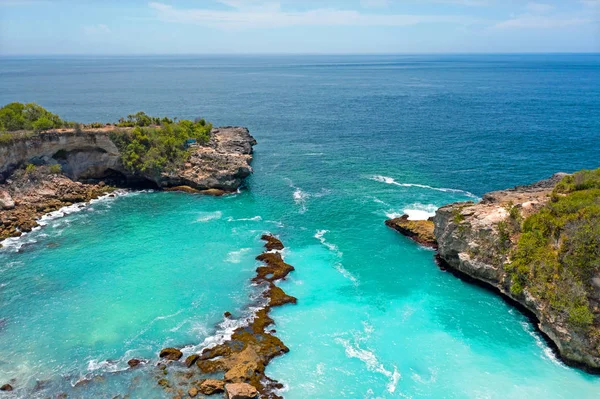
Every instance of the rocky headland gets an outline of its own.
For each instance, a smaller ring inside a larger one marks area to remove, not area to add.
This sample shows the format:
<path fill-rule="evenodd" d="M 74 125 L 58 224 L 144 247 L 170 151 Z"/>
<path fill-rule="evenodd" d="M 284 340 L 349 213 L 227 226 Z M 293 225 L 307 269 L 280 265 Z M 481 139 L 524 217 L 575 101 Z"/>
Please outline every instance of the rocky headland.
<path fill-rule="evenodd" d="M 573 175 L 557 174 L 551 178 L 529 185 L 485 194 L 480 202 L 459 202 L 440 207 L 431 221 L 409 221 L 406 216 L 385 223 L 424 246 L 437 247 L 437 258 L 441 266 L 468 280 L 477 282 L 504 296 L 527 314 L 537 325 L 539 329 L 556 347 L 559 356 L 565 363 L 595 373 L 600 371 L 600 171 L 581 171 Z"/>
<path fill-rule="evenodd" d="M 188 148 L 189 156 L 175 168 L 159 171 L 135 171 L 123 165 L 121 152 L 111 138 L 115 133 L 132 131 L 132 128 L 111 126 L 93 129 L 57 129 L 39 133 L 27 132 L 7 133 L 8 139 L 0 140 L 0 240 L 27 232 L 37 225 L 37 219 L 44 214 L 72 204 L 88 201 L 110 192 L 115 186 L 137 188 L 141 187 L 217 195 L 235 192 L 252 172 L 251 163 L 255 140 L 245 127 L 225 127 L 211 129 L 207 142 L 194 144 Z"/>

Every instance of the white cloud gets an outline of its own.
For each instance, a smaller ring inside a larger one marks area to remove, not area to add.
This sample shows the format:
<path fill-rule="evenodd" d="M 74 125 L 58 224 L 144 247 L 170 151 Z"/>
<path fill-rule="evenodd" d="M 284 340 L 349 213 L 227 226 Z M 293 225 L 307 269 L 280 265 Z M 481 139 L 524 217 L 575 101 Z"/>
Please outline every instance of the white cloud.
<path fill-rule="evenodd" d="M 592 22 L 590 18 L 574 17 L 567 18 L 556 16 L 526 15 L 522 15 L 496 24 L 493 28 L 496 29 L 508 29 L 512 28 L 531 29 L 551 29 L 562 28 L 586 24 Z"/>
<path fill-rule="evenodd" d="M 282 9 L 280 3 L 271 2 L 271 3 L 248 2 L 232 0 L 220 0 L 234 9 L 225 11 L 199 8 L 193 9 L 179 9 L 167 4 L 156 2 L 149 3 L 149 7 L 157 11 L 157 17 L 168 22 L 197 24 L 230 29 L 257 28 L 271 28 L 295 26 L 406 26 L 429 23 L 472 24 L 479 21 L 472 17 L 451 15 L 377 14 L 363 14 L 355 10 L 345 10 L 333 8 L 319 8 L 303 11 L 288 11 Z"/>
<path fill-rule="evenodd" d="M 83 27 L 85 33 L 90 35 L 95 34 L 104 34 L 111 33 L 110 29 L 107 25 L 103 24 L 96 24 L 98 25 L 88 26 L 84 26 L 84 29 Z"/>

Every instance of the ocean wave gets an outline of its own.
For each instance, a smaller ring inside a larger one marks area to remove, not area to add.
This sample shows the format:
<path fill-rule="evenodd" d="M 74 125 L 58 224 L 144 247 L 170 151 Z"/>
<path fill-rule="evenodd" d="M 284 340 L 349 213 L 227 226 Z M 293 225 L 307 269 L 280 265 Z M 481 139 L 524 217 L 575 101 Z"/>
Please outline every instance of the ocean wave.
<path fill-rule="evenodd" d="M 524 331 L 525 331 L 532 337 L 533 337 L 536 344 L 542 351 L 543 355 L 542 356 L 543 359 L 549 360 L 553 363 L 565 369 L 568 369 L 556 356 L 552 349 L 545 343 L 539 335 L 527 321 L 521 321 L 520 323 Z"/>
<path fill-rule="evenodd" d="M 241 260 L 242 256 L 249 252 L 252 248 L 243 248 L 241 249 L 236 251 L 232 251 L 228 253 L 226 258 L 225 261 L 231 263 L 237 264 L 241 262 Z"/>
<path fill-rule="evenodd" d="M 306 202 L 310 195 L 299 188 L 296 188 L 293 194 L 293 198 L 296 204 L 300 206 L 300 213 L 305 213 L 307 210 Z"/>
<path fill-rule="evenodd" d="M 235 219 L 232 217 L 228 217 L 227 220 L 228 222 L 232 222 L 251 221 L 262 221 L 262 217 L 260 216 L 254 216 L 256 217 L 246 218 Z"/>
<path fill-rule="evenodd" d="M 414 203 L 404 208 L 402 212 L 397 212 L 392 210 L 385 212 L 386 217 L 390 219 L 394 219 L 402 216 L 405 214 L 409 216 L 409 220 L 426 220 L 435 215 L 435 213 L 438 208 L 435 204 L 428 204 Z"/>
<path fill-rule="evenodd" d="M 36 243 L 38 241 L 30 234 L 38 231 L 43 227 L 47 226 L 51 222 L 69 215 L 83 210 L 91 205 L 101 202 L 111 201 L 118 197 L 132 194 L 133 192 L 126 190 L 116 190 L 111 193 L 106 194 L 100 197 L 93 199 L 86 203 L 79 203 L 63 207 L 55 211 L 46 214 L 37 219 L 38 226 L 34 227 L 31 232 L 23 232 L 20 236 L 7 238 L 0 242 L 0 250 L 5 251 L 18 252 L 23 246 Z"/>
<path fill-rule="evenodd" d="M 375 175 L 370 177 L 371 180 L 387 184 L 394 185 L 402 187 L 414 187 L 444 192 L 459 193 L 476 200 L 480 200 L 480 198 L 474 194 L 464 190 L 448 188 L 442 188 L 426 185 L 414 183 L 399 183 L 394 179 L 390 177 L 379 175 Z"/>
<path fill-rule="evenodd" d="M 364 327 L 364 331 L 362 334 L 355 332 L 353 334 L 353 340 L 339 337 L 335 338 L 335 342 L 343 346 L 347 357 L 358 359 L 363 362 L 369 371 L 378 373 L 388 378 L 388 383 L 386 384 L 386 388 L 389 393 L 393 393 L 396 391 L 398 383 L 402 376 L 394 364 L 392 371 L 388 370 L 379 360 L 373 350 L 365 349 L 361 348 L 360 343 L 366 341 L 370 336 L 373 330 L 372 326 L 368 325 L 367 323 L 363 323 Z"/>
<path fill-rule="evenodd" d="M 202 212 L 198 218 L 197 217 L 196 222 L 208 222 L 208 221 L 221 219 L 222 215 L 222 211 L 216 211 L 212 212 Z"/>

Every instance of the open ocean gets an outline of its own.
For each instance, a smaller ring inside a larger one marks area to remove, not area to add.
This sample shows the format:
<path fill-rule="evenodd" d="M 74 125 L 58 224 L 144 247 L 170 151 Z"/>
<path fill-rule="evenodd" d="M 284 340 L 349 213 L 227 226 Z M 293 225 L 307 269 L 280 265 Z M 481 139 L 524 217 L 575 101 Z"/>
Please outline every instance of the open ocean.
<path fill-rule="evenodd" d="M 292 351 L 269 364 L 267 374 L 285 384 L 285 398 L 599 398 L 600 378 L 562 365 L 526 318 L 495 295 L 439 270 L 430 251 L 422 248 L 383 225 L 387 218 L 405 213 L 427 217 L 445 203 L 479 198 L 487 191 L 535 182 L 556 172 L 600 167 L 600 55 L 389 56 L 57 57 L 35 58 L 0 58 L 0 102 L 36 102 L 68 120 L 110 122 L 135 111 L 186 118 L 204 117 L 217 125 L 245 125 L 258 140 L 253 165 L 255 171 L 241 194 L 220 198 L 162 192 L 136 192 L 98 201 L 77 212 L 45 218 L 43 228 L 10 243 L 0 251 L 0 383 L 15 379 L 16 390 L 2 397 L 45 398 L 64 392 L 75 398 L 111 398 L 119 394 L 135 398 L 159 398 L 167 395 L 144 368 L 125 370 L 131 357 L 154 359 L 163 346 L 186 346 L 188 352 L 219 339 L 218 335 L 236 326 L 223 320 L 225 310 L 242 319 L 252 311 L 248 307 L 257 291 L 248 283 L 257 264 L 253 258 L 262 251 L 261 232 L 277 234 L 286 245 L 285 260 L 297 268 L 281 286 L 299 302 L 273 310 L 277 334 Z"/>

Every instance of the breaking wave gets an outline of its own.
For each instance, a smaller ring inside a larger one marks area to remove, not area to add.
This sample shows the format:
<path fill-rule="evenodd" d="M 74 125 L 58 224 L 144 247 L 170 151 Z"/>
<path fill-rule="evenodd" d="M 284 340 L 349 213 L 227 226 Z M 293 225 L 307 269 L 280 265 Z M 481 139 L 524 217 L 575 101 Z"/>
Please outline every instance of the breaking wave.
<path fill-rule="evenodd" d="M 337 257 L 338 261 L 335 263 L 334 268 L 341 274 L 355 285 L 357 286 L 359 283 L 357 278 L 349 271 L 344 267 L 341 261 L 343 254 L 336 245 L 329 242 L 325 239 L 324 235 L 330 231 L 326 230 L 318 230 L 314 236 L 317 239 Z"/>
<path fill-rule="evenodd" d="M 448 188 L 440 188 L 427 185 L 412 183 L 399 183 L 394 179 L 390 177 L 379 175 L 375 175 L 370 177 L 371 180 L 387 184 L 394 185 L 402 187 L 414 187 L 444 192 L 459 193 L 476 200 L 479 200 L 480 198 L 474 194 L 464 190 Z"/>

